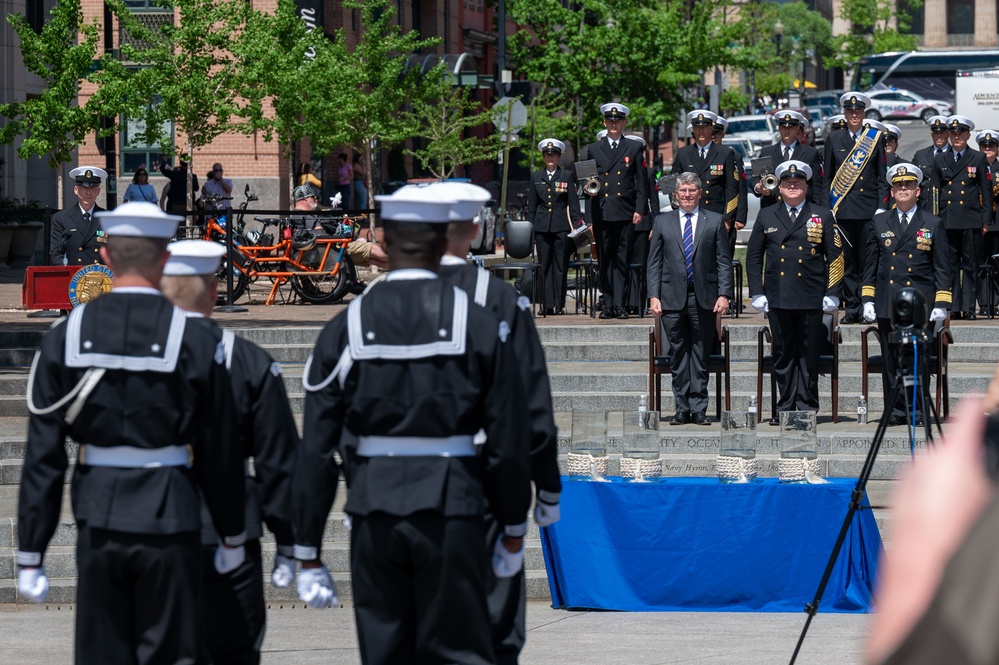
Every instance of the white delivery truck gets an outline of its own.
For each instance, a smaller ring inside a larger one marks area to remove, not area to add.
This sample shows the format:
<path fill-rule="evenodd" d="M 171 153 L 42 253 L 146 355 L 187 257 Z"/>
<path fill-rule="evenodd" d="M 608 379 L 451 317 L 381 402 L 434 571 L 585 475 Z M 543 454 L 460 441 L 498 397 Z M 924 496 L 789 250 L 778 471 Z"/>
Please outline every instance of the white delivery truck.
<path fill-rule="evenodd" d="M 963 115 L 973 120 L 977 128 L 999 130 L 999 69 L 959 71 L 956 76 L 955 97 L 955 114 Z"/>

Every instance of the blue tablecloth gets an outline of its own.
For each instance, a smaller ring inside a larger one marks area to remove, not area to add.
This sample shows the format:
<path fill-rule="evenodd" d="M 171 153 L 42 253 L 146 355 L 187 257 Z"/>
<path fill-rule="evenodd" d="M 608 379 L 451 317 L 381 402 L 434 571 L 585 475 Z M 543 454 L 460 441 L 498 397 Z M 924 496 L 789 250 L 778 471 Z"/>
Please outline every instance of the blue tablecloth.
<path fill-rule="evenodd" d="M 734 486 L 704 478 L 671 478 L 652 483 L 571 481 L 564 477 L 560 521 L 541 532 L 553 607 L 638 611 L 800 611 L 812 600 L 847 512 L 854 480 L 833 480 L 825 485 L 782 484 L 772 479 Z M 882 542 L 866 496 L 861 510 L 857 511 L 818 611 L 823 612 L 864 612 L 873 606 L 871 592 Z"/>

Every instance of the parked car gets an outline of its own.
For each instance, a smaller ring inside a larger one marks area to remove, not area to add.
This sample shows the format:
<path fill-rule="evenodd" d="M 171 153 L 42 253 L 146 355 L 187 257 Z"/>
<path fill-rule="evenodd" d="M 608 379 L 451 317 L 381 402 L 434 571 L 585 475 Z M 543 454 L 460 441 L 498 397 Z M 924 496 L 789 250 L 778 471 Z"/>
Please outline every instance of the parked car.
<path fill-rule="evenodd" d="M 907 90 L 899 89 L 890 90 L 872 90 L 865 93 L 872 101 L 871 107 L 867 110 L 866 117 L 875 120 L 907 118 L 918 118 L 926 122 L 935 115 L 953 115 L 953 104 L 947 101 L 928 99 Z"/>
<path fill-rule="evenodd" d="M 840 98 L 844 91 L 842 90 L 828 90 L 817 92 L 807 92 L 805 99 L 805 106 L 810 109 L 814 107 L 832 107 L 836 109 L 840 109 Z"/>
<path fill-rule="evenodd" d="M 723 145 L 733 149 L 743 161 L 744 169 L 749 172 L 752 158 L 758 154 L 759 149 L 754 146 L 751 140 L 743 136 L 734 137 L 730 136 L 725 136 L 722 140 Z"/>
<path fill-rule="evenodd" d="M 815 133 L 815 142 L 818 146 L 824 143 L 829 131 L 827 120 L 829 116 L 834 114 L 829 111 L 829 107 L 819 106 L 809 108 L 812 118 L 812 123 Z"/>
<path fill-rule="evenodd" d="M 744 137 L 749 139 L 756 150 L 772 144 L 774 134 L 777 130 L 776 122 L 771 115 L 746 115 L 729 118 L 727 137 Z"/>

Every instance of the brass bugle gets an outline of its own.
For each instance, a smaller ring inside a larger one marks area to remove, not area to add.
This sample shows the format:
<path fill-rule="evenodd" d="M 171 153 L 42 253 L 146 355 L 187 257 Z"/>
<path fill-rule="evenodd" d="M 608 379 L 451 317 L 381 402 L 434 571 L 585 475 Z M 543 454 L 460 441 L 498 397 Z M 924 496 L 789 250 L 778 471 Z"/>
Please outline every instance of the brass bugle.
<path fill-rule="evenodd" d="M 590 196 L 596 196 L 601 190 L 603 185 L 600 179 L 596 177 L 589 177 L 584 184 L 584 193 Z"/>
<path fill-rule="evenodd" d="M 760 180 L 761 187 L 771 193 L 779 188 L 779 182 L 775 174 L 765 173 L 761 177 L 761 182 Z"/>

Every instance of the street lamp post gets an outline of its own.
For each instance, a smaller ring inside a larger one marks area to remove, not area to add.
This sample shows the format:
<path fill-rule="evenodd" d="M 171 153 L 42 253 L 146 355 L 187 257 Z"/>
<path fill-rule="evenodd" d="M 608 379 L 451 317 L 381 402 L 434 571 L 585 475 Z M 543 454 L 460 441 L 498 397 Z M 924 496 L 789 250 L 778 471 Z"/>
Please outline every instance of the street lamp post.
<path fill-rule="evenodd" d="M 776 46 L 776 53 L 778 60 L 781 58 L 781 46 L 783 37 L 784 27 L 781 21 L 778 20 L 774 25 L 773 29 L 774 39 Z M 781 108 L 780 98 L 777 99 L 777 108 Z M 780 72 L 783 69 L 782 63 L 778 67 Z M 786 91 L 780 95 L 785 97 Z"/>

